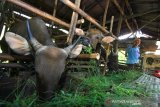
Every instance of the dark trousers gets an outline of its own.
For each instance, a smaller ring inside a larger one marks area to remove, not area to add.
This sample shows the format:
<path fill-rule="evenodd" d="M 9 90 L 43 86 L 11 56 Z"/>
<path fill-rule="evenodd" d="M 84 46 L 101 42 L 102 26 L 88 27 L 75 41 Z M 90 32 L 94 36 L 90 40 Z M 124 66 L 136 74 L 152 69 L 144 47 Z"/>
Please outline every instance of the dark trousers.
<path fill-rule="evenodd" d="M 128 68 L 131 70 L 136 69 L 137 64 L 127 64 Z"/>

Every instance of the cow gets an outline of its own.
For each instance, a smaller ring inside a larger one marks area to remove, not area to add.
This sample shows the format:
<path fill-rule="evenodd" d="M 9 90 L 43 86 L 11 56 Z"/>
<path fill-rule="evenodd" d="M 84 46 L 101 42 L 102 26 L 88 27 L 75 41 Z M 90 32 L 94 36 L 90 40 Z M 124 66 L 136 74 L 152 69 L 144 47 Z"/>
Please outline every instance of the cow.
<path fill-rule="evenodd" d="M 104 60 L 106 60 L 106 56 L 105 53 L 106 55 L 105 51 L 106 52 L 104 47 L 102 46 L 109 43 L 115 40 L 115 38 L 111 37 L 110 34 L 104 34 L 106 35 L 102 34 L 102 32 L 100 30 L 96 29 L 92 29 L 94 28 L 90 29 L 87 31 L 86 38 L 87 36 L 90 40 L 91 45 L 93 48 L 95 52 L 100 53 Z"/>
<path fill-rule="evenodd" d="M 12 31 L 16 30 L 17 31 L 13 33 L 11 32 L 7 32 L 5 35 L 5 39 L 9 46 L 15 53 L 27 55 L 32 51 L 33 54 L 35 58 L 35 67 L 37 82 L 37 92 L 40 100 L 46 100 L 51 99 L 54 93 L 57 89 L 61 76 L 64 71 L 65 67 L 65 62 L 67 58 L 70 54 L 71 52 L 78 42 L 80 38 L 80 36 L 74 44 L 70 45 L 64 49 L 56 47 L 54 43 L 53 43 L 45 25 L 45 24 L 42 19 L 36 18 L 32 18 L 34 19 L 28 20 L 26 21 L 19 25 L 22 25 L 20 26 L 15 27 L 17 28 L 11 29 Z"/>

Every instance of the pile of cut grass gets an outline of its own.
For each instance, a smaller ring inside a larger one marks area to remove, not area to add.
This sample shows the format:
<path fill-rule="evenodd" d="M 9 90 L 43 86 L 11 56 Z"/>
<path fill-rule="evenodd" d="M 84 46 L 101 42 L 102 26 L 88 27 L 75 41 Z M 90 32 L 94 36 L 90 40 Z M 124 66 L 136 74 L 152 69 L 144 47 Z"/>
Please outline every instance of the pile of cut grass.
<path fill-rule="evenodd" d="M 74 81 L 74 85 L 77 87 L 73 89 L 70 86 L 69 90 L 62 90 L 58 93 L 55 96 L 51 101 L 40 103 L 37 100 L 36 94 L 33 95 L 28 97 L 22 98 L 19 96 L 17 96 L 15 100 L 12 102 L 5 101 L 1 101 L 0 106 L 15 107 L 61 107 L 85 107 L 89 106 L 98 107 L 104 106 L 105 102 L 108 98 L 119 98 L 123 97 L 128 98 L 126 97 L 135 98 L 148 95 L 144 92 L 144 91 L 143 87 L 136 89 L 130 88 L 129 85 L 131 82 L 135 80 L 143 74 L 139 71 L 125 71 L 127 72 L 123 72 L 108 74 L 107 76 L 97 75 L 91 76 L 84 79 L 83 80 L 82 82 L 76 84 Z"/>

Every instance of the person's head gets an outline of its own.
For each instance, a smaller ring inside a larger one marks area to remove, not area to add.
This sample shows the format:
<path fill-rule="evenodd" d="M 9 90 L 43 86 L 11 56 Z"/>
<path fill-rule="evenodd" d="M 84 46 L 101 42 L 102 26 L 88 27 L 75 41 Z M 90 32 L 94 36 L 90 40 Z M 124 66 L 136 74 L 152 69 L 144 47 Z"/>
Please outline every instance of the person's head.
<path fill-rule="evenodd" d="M 141 41 L 141 39 L 140 38 L 136 38 L 133 43 L 133 45 L 134 47 L 140 45 Z"/>

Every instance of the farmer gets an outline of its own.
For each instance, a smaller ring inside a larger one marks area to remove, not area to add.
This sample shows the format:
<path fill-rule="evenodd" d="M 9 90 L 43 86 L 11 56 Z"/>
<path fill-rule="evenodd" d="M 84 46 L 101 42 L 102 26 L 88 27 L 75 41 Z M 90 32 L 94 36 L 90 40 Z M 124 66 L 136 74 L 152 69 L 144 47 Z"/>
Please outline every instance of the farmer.
<path fill-rule="evenodd" d="M 130 69 L 134 69 L 135 68 L 135 64 L 136 66 L 139 62 L 140 54 L 139 46 L 141 42 L 142 41 L 138 38 L 136 38 L 133 43 L 133 44 L 128 45 L 128 47 L 127 47 L 125 56 L 127 57 L 127 62 L 126 62 L 128 66 Z"/>

